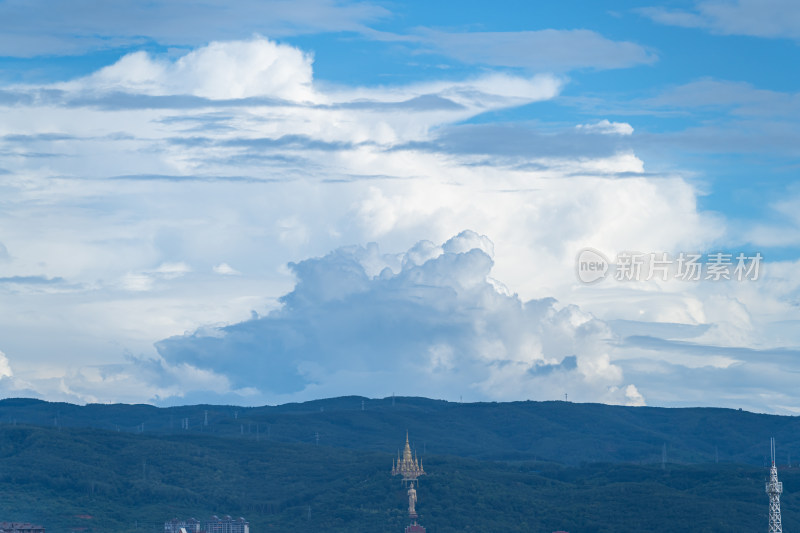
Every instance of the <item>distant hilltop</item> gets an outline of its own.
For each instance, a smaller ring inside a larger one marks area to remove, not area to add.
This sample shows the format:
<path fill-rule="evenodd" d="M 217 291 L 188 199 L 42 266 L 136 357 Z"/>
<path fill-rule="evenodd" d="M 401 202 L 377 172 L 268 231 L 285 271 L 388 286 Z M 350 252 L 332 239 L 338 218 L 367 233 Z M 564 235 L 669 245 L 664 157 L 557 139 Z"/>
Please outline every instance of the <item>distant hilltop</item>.
<path fill-rule="evenodd" d="M 318 444 L 367 451 L 383 451 L 396 449 L 397 431 L 413 426 L 419 452 L 498 460 L 536 460 L 567 464 L 590 462 L 658 463 L 665 461 L 687 464 L 729 462 L 766 466 L 763 441 L 773 435 L 781 444 L 780 466 L 800 461 L 800 417 L 761 414 L 722 408 L 674 408 L 632 407 L 552 401 L 544 402 L 460 403 L 416 397 L 390 397 L 379 399 L 350 396 L 273 406 L 253 407 L 198 405 L 159 408 L 151 405 L 103 404 L 78 405 L 20 398 L 0 399 L 0 423 L 52 427 L 93 428 L 119 432 L 155 434 L 206 434 L 230 438 Z"/>
<path fill-rule="evenodd" d="M 215 516 L 246 517 L 250 532 L 398 533 L 413 520 L 431 532 L 500 531 L 508 533 L 634 531 L 669 533 L 694 530 L 750 533 L 764 527 L 768 499 L 764 483 L 769 472 L 767 439 L 774 433 L 779 444 L 776 468 L 781 484 L 782 522 L 787 531 L 800 531 L 800 468 L 796 468 L 798 418 L 720 409 L 656 409 L 559 402 L 462 403 L 404 397 L 377 399 L 346 397 L 280 406 L 251 408 L 207 405 L 160 408 L 143 405 L 76 405 L 14 399 L 0 401 L 0 489 L 5 517 L 44 525 L 49 533 L 97 532 L 142 533 L 165 531 L 165 520 Z M 390 474 L 393 459 L 396 472 L 399 457 L 419 458 L 419 479 L 406 487 Z"/>

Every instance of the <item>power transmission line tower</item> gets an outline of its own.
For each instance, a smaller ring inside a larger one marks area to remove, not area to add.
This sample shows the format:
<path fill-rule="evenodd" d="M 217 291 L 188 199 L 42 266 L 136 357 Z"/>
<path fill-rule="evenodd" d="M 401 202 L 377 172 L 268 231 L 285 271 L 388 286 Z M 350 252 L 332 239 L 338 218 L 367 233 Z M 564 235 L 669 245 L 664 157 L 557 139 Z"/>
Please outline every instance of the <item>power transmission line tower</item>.
<path fill-rule="evenodd" d="M 778 482 L 777 469 L 775 463 L 775 445 L 774 438 L 771 438 L 771 459 L 770 478 L 766 485 L 766 492 L 769 496 L 769 533 L 782 533 L 782 527 L 780 507 L 780 496 L 782 492 L 782 482 Z"/>

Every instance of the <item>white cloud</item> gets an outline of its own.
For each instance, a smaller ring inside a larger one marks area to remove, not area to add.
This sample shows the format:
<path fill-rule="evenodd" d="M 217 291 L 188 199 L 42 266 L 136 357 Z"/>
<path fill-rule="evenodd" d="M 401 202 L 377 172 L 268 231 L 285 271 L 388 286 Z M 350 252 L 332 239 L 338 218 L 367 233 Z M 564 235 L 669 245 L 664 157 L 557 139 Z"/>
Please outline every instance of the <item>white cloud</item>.
<path fill-rule="evenodd" d="M 0 379 L 13 377 L 13 373 L 10 366 L 9 362 L 5 354 L 0 350 Z"/>
<path fill-rule="evenodd" d="M 483 113 L 546 100 L 558 95 L 566 80 L 552 76 L 522 77 L 489 73 L 464 79 L 377 87 L 318 86 L 302 71 L 308 56 L 298 49 L 257 40 L 200 47 L 195 53 L 168 60 L 142 56 L 104 80 L 89 76 L 59 92 L 52 86 L 14 88 L 28 97 L 1 105 L 0 146 L 6 153 L 1 221 L 3 242 L 13 253 L 0 264 L 0 278 L 17 279 L 36 272 L 32 283 L 58 279 L 64 294 L 27 297 L 12 283 L 0 283 L 0 338 L 13 358 L 15 374 L 48 397 L 118 401 L 197 397 L 218 376 L 212 397 L 252 402 L 337 394 L 358 386 L 366 395 L 385 396 L 397 373 L 417 377 L 420 366 L 431 365 L 413 393 L 489 398 L 569 398 L 623 403 L 662 402 L 703 383 L 705 366 L 734 376 L 743 358 L 718 353 L 728 335 L 752 349 L 799 346 L 800 341 L 777 324 L 799 318 L 790 303 L 798 288 L 789 275 L 770 279 L 768 292 L 746 286 L 579 286 L 574 275 L 575 252 L 589 245 L 611 256 L 621 250 L 707 250 L 726 236 L 726 221 L 698 208 L 699 189 L 683 176 L 645 175 L 646 164 L 630 143 L 641 135 L 621 135 L 625 123 L 589 123 L 589 130 L 569 127 L 555 134 L 532 123 L 503 127 L 468 120 Z M 262 50 L 276 52 L 322 103 L 274 101 L 283 86 L 251 80 L 231 95 L 262 91 L 258 97 L 220 100 L 226 89 L 192 78 L 197 72 L 228 72 L 220 57 L 230 57 L 236 69 L 258 65 Z M 609 325 L 614 319 L 679 323 L 707 327 L 703 348 L 690 354 L 626 346 Z M 401 321 L 397 347 L 420 358 L 420 365 L 400 368 L 383 359 L 373 360 L 383 341 L 356 328 L 364 315 L 387 324 L 393 312 Z M 241 355 L 265 370 L 261 395 L 227 343 L 250 327 L 260 338 L 281 340 L 262 349 L 296 356 L 294 360 L 261 361 L 255 348 Z M 315 358 L 296 351 L 308 338 L 286 334 L 275 297 L 287 293 L 296 300 L 287 308 L 302 326 L 336 339 Z M 195 381 L 162 384 L 185 365 L 202 370 Z M 171 336 L 177 339 L 166 361 L 153 352 L 152 343 Z M 633 363 L 643 351 L 657 367 L 648 373 Z M 382 254 L 376 245 L 341 248 L 370 241 L 404 253 Z M 234 265 L 247 276 L 223 275 L 226 265 Z M 293 261 L 298 276 L 295 290 L 286 264 Z M 221 343 L 224 357 L 211 356 L 214 342 Z M 419 325 L 419 346 L 408 332 Z M 140 355 L 133 362 L 122 357 L 126 350 Z M 477 232 L 451 238 L 468 226 Z M 135 386 L 119 389 L 127 375 Z M 709 100 L 695 91 L 697 106 Z M 764 96 L 748 94 L 754 106 Z"/>
<path fill-rule="evenodd" d="M 630 124 L 622 122 L 611 122 L 606 119 L 594 123 L 580 124 L 575 127 L 580 131 L 592 133 L 608 134 L 621 135 L 631 135 L 634 130 Z"/>
<path fill-rule="evenodd" d="M 640 9 L 641 13 L 659 23 L 684 27 L 708 29 L 714 33 L 729 35 L 744 35 L 769 38 L 787 38 L 796 39 L 800 38 L 800 5 L 793 0 L 700 0 L 695 2 L 695 7 L 693 11 L 671 10 L 661 7 L 652 7 Z"/>
<path fill-rule="evenodd" d="M 29 57 L 40 55 L 71 55 L 100 50 L 136 46 L 151 40 L 167 46 L 199 46 L 211 40 L 229 40 L 256 33 L 277 37 L 319 32 L 366 31 L 365 24 L 387 17 L 391 14 L 383 7 L 367 2 L 342 2 L 335 0 L 242 0 L 233 4 L 223 0 L 211 0 L 199 3 L 188 0 L 158 0 L 144 3 L 136 0 L 124 0 L 100 4 L 87 0 L 78 0 L 65 4 L 43 0 L 13 0 L 0 3 L 0 20 L 4 21 L 6 30 L 0 34 L 0 56 Z"/>
<path fill-rule="evenodd" d="M 27 146 L 37 145 L 39 155 L 15 160 L 9 171 L 48 175 L 47 167 L 36 166 L 43 157 L 56 156 L 62 174 L 89 177 L 125 176 L 224 175 L 263 177 L 277 165 L 286 168 L 285 160 L 298 154 L 343 152 L 355 145 L 379 145 L 383 147 L 430 140 L 439 127 L 487 112 L 550 99 L 556 96 L 565 82 L 551 75 L 524 77 L 493 73 L 461 80 L 366 88 L 330 87 L 324 90 L 314 87 L 310 56 L 296 48 L 258 38 L 248 42 L 213 43 L 175 59 L 155 59 L 139 51 L 87 77 L 55 85 L 17 88 L 22 92 L 39 95 L 25 106 L 7 106 L 0 134 L 23 135 Z M 90 166 L 82 164 L 83 158 L 69 159 L 68 154 L 85 156 L 95 163 Z M 56 101 L 37 103 L 55 94 Z M 328 166 L 335 166 L 338 161 L 328 159 Z M 249 97 L 256 97 L 252 101 L 234 102 Z M 277 151 L 282 159 L 268 157 Z"/>
<path fill-rule="evenodd" d="M 622 41 L 612 41 L 593 31 L 584 29 L 570 30 L 545 29 L 536 31 L 451 33 L 431 30 L 426 30 L 419 34 L 419 39 L 433 51 L 445 54 L 465 63 L 475 63 L 509 67 L 521 67 L 537 70 L 561 72 L 580 68 L 606 69 L 623 68 L 644 64 L 651 64 L 657 60 L 656 54 L 644 47 L 635 43 Z"/>
<path fill-rule="evenodd" d="M 218 274 L 223 275 L 238 275 L 241 273 L 226 263 L 221 263 L 213 267 L 213 271 Z"/>
<path fill-rule="evenodd" d="M 311 102 L 317 99 L 312 88 L 312 56 L 290 46 L 278 44 L 263 38 L 258 38 L 248 41 L 214 42 L 192 51 L 176 60 L 152 58 L 144 51 L 128 54 L 115 63 L 85 78 L 57 85 L 65 90 L 119 91 L 150 95 L 191 95 L 213 99 L 232 99 L 252 97 L 270 97 L 299 102 Z"/>
<path fill-rule="evenodd" d="M 645 399 L 635 386 L 631 384 L 625 388 L 625 396 L 627 400 L 627 404 L 630 405 L 640 406 L 645 405 Z"/>
<path fill-rule="evenodd" d="M 669 10 L 662 7 L 646 7 L 638 9 L 639 13 L 646 16 L 656 22 L 667 25 L 677 26 L 691 28 L 700 28 L 707 25 L 707 21 L 701 16 L 695 13 L 683 11 Z"/>
<path fill-rule="evenodd" d="M 121 279 L 121 284 L 124 289 L 137 292 L 142 291 L 148 291 L 152 290 L 154 283 L 153 279 L 149 276 L 145 274 L 128 273 Z"/>
<path fill-rule="evenodd" d="M 743 237 L 745 242 L 754 243 L 760 246 L 769 247 L 795 246 L 800 245 L 800 194 L 795 186 L 790 186 L 782 198 L 773 202 L 770 206 L 771 219 L 753 224 L 745 230 Z"/>
<path fill-rule="evenodd" d="M 641 130 L 634 136 L 630 136 L 628 146 L 642 153 L 709 153 L 740 155 L 746 153 L 769 157 L 763 164 L 777 167 L 789 163 L 800 154 L 800 129 L 797 122 L 800 117 L 800 93 L 760 88 L 752 83 L 711 78 L 706 77 L 664 89 L 654 97 L 632 99 L 618 103 L 613 112 L 619 115 L 645 115 L 668 117 L 680 124 L 679 128 L 661 132 Z M 784 161 L 776 162 L 772 156 L 788 158 Z M 672 167 L 672 163 L 664 161 L 661 166 Z"/>
<path fill-rule="evenodd" d="M 578 401 L 642 402 L 623 382 L 622 371 L 611 362 L 604 342 L 608 332 L 603 324 L 572 306 L 561 307 L 553 299 L 523 302 L 517 297 L 498 292 L 488 279 L 493 260 L 482 250 L 493 246 L 486 237 L 466 230 L 442 245 L 441 252 L 419 263 L 419 244 L 412 248 L 410 261 L 401 253 L 399 272 L 386 269 L 370 278 L 361 260 L 375 256 L 376 248 L 348 247 L 291 266 L 298 280 L 293 291 L 282 298 L 283 307 L 267 316 L 220 328 L 214 336 L 198 332 L 164 340 L 157 344 L 159 353 L 169 365 L 185 364 L 228 377 L 232 386 L 256 388 L 267 398 L 298 399 L 316 395 L 364 394 L 379 395 L 403 382 L 406 394 L 429 394 L 434 390 L 448 398 L 465 393 L 476 399 L 551 398 L 568 389 Z M 398 257 L 394 253 L 385 257 L 386 263 L 397 263 Z"/>
<path fill-rule="evenodd" d="M 138 403 L 145 401 L 157 404 L 215 403 L 239 404 L 262 400 L 263 397 L 252 398 L 256 391 L 245 389 L 232 389 L 228 380 L 223 376 L 187 365 L 169 365 L 155 358 L 148 359 L 128 356 L 125 363 L 92 365 L 71 369 L 61 377 L 33 380 L 38 394 L 52 401 L 65 401 L 75 403 L 91 403 L 106 402 L 113 397 L 115 402 Z"/>
<path fill-rule="evenodd" d="M 4 352 L 0 351 L 0 396 L 5 397 L 39 397 L 38 392 L 32 389 L 30 384 L 16 376 L 12 369 L 9 359 Z"/>
<path fill-rule="evenodd" d="M 157 268 L 140 272 L 129 272 L 124 275 L 121 280 L 121 286 L 126 290 L 137 292 L 143 292 L 150 291 L 154 289 L 158 280 L 174 280 L 183 276 L 191 271 L 191 268 L 183 262 L 169 263 L 160 264 Z"/>
<path fill-rule="evenodd" d="M 742 117 L 762 117 L 790 119 L 800 116 L 800 93 L 782 92 L 757 88 L 750 83 L 704 78 L 668 89 L 658 96 L 642 102 L 646 106 L 685 108 L 728 108 L 732 114 Z"/>
<path fill-rule="evenodd" d="M 191 268 L 184 262 L 177 262 L 173 263 L 167 262 L 160 265 L 152 271 L 152 274 L 165 279 L 172 279 L 180 277 L 187 273 L 191 272 Z"/>
<path fill-rule="evenodd" d="M 446 253 L 463 253 L 474 249 L 478 249 L 485 253 L 491 259 L 494 255 L 494 244 L 487 236 L 471 232 L 462 232 L 445 242 L 442 246 L 442 251 Z"/>

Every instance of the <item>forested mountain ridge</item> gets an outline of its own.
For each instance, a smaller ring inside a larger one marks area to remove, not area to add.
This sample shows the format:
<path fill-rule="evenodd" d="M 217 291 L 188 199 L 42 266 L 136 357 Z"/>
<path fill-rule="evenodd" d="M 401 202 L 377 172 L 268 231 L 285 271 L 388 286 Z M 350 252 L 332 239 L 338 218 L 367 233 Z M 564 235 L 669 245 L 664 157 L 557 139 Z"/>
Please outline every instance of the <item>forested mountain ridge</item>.
<path fill-rule="evenodd" d="M 718 409 L 652 409 L 558 402 L 459 404 L 416 398 L 370 400 L 352 397 L 273 407 L 192 406 L 161 409 L 142 405 L 73 405 L 14 399 L 0 401 L 0 520 L 27 520 L 44 524 L 50 533 L 77 531 L 161 532 L 168 518 L 228 514 L 250 519 L 252 532 L 399 532 L 405 524 L 405 493 L 390 472 L 392 459 L 404 441 L 406 428 L 427 472 L 419 488 L 418 512 L 429 533 L 593 531 L 754 531 L 766 525 L 767 503 L 763 457 L 770 436 L 775 435 L 781 457 L 798 442 L 797 419 Z M 800 468 L 781 464 L 785 530 L 800 530 Z"/>
<path fill-rule="evenodd" d="M 204 434 L 243 439 L 314 443 L 318 434 L 321 445 L 385 452 L 399 447 L 407 429 L 419 452 L 499 460 L 543 460 L 566 464 L 586 462 L 660 462 L 665 443 L 669 461 L 682 463 L 737 462 L 763 466 L 769 451 L 769 437 L 777 438 L 780 463 L 788 463 L 791 455 L 800 462 L 800 418 L 717 408 L 671 408 L 631 407 L 563 402 L 458 403 L 407 397 L 377 399 L 342 397 L 302 403 L 259 407 L 201 405 L 161 408 L 148 405 L 104 404 L 77 405 L 26 399 L 0 399 L 0 423 L 37 425 L 45 427 L 82 427 L 148 434 Z"/>

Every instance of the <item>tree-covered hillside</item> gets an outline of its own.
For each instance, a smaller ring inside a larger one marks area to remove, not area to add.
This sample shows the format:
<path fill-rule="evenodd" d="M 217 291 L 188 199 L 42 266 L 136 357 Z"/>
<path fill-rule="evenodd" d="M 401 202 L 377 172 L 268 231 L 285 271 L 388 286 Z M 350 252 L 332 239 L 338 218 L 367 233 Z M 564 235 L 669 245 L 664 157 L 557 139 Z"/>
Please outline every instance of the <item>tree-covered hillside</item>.
<path fill-rule="evenodd" d="M 25 399 L 0 400 L 0 422 L 8 424 L 28 424 L 53 427 L 89 427 L 114 431 L 164 435 L 206 434 L 245 440 L 309 443 L 319 442 L 329 446 L 381 452 L 397 449 L 407 428 L 419 452 L 498 460 L 543 460 L 573 465 L 583 462 L 612 462 L 659 463 L 666 444 L 668 461 L 682 463 L 735 462 L 764 466 L 769 450 L 769 437 L 777 438 L 780 464 L 800 461 L 800 417 L 757 414 L 744 411 L 713 408 L 690 408 L 676 409 L 559 402 L 462 403 L 407 397 L 376 399 L 344 397 L 297 404 L 247 408 L 242 407 L 203 405 L 162 408 L 146 405 L 76 405 Z"/>
<path fill-rule="evenodd" d="M 406 498 L 398 479 L 390 477 L 391 462 L 408 429 L 428 474 L 421 479 L 418 509 L 429 533 L 464 532 L 641 531 L 656 532 L 701 531 L 752 532 L 766 527 L 767 499 L 764 489 L 766 470 L 759 460 L 758 441 L 775 434 L 779 442 L 797 443 L 796 419 L 717 409 L 641 409 L 561 403 L 458 404 L 406 398 L 366 401 L 362 412 L 360 398 L 339 399 L 267 408 L 201 406 L 161 409 L 148 406 L 75 406 L 17 399 L 0 402 L 0 520 L 33 521 L 45 525 L 50 533 L 74 531 L 160 532 L 168 518 L 230 514 L 248 518 L 253 532 L 400 532 L 405 524 Z M 800 530 L 800 468 L 781 465 L 785 530 Z M 714 445 L 717 433 L 729 440 Z M 181 429 L 184 418 L 190 418 L 189 429 Z M 30 424 L 38 416 L 46 427 Z M 667 463 L 661 465 L 665 441 Z M 109 424 L 113 429 L 92 428 Z"/>

